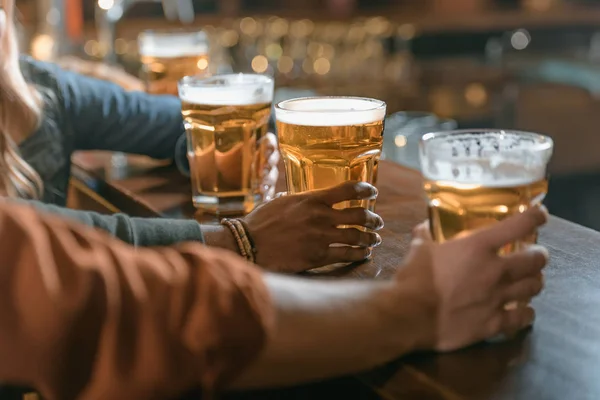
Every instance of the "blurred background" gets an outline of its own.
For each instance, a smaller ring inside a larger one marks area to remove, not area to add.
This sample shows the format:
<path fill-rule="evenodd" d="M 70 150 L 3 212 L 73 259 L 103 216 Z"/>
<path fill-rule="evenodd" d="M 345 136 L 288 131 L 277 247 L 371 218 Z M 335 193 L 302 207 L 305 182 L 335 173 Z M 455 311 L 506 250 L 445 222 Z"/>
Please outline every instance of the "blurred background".
<path fill-rule="evenodd" d="M 387 101 L 389 114 L 400 112 L 386 124 L 385 158 L 417 168 L 416 144 L 419 135 L 430 127 L 495 128 L 531 130 L 549 135 L 555 140 L 555 152 L 550 171 L 550 193 L 546 202 L 552 213 L 583 225 L 600 230 L 600 24 L 600 0 L 17 0 L 22 28 L 22 49 L 40 60 L 52 60 L 67 55 L 121 66 L 130 73 L 139 76 L 140 66 L 137 37 L 142 30 L 193 27 L 206 31 L 210 45 L 209 61 L 197 67 L 208 72 L 251 71 L 274 75 L 279 88 L 286 90 L 305 90 L 325 95 L 341 94 L 373 97 Z"/>

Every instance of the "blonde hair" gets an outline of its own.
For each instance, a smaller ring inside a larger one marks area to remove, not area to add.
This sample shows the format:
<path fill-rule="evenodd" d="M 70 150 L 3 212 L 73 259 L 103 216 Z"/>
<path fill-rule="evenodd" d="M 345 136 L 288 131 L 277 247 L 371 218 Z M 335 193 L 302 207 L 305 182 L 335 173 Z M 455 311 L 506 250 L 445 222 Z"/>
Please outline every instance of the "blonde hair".
<path fill-rule="evenodd" d="M 26 138 L 38 128 L 42 117 L 42 102 L 40 94 L 30 85 L 26 82 L 20 68 L 19 55 L 14 17 L 15 8 L 13 0 L 0 0 L 6 15 L 5 31 L 1 34 L 0 47 L 2 54 L 0 61 L 0 190 L 5 196 L 35 199 L 41 198 L 43 194 L 43 182 L 38 173 L 20 156 L 17 144 Z"/>

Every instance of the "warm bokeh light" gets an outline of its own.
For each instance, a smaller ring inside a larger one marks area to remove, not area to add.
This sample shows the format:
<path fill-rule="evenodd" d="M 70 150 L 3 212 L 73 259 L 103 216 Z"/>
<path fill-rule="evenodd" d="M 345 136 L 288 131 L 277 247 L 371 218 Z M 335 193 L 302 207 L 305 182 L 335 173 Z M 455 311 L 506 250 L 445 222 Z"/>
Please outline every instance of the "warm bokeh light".
<path fill-rule="evenodd" d="M 245 17 L 247 18 L 243 18 L 240 22 L 240 29 L 242 33 L 249 36 L 253 36 L 257 31 L 258 26 L 257 21 L 250 17 Z"/>
<path fill-rule="evenodd" d="M 488 94 L 486 88 L 482 84 L 478 83 L 474 83 L 467 86 L 465 90 L 465 98 L 467 102 L 471 105 L 476 107 L 480 107 L 486 104 L 488 99 Z"/>
<path fill-rule="evenodd" d="M 305 59 L 302 65 L 302 70 L 307 74 L 312 74 L 314 71 L 313 67 L 313 63 L 309 58 Z"/>
<path fill-rule="evenodd" d="M 32 40 L 31 49 L 31 53 L 33 57 L 39 60 L 46 61 L 50 60 L 53 55 L 55 42 L 53 38 L 46 34 L 41 34 L 36 37 Z"/>
<path fill-rule="evenodd" d="M 331 66 L 329 61 L 325 58 L 318 58 L 314 63 L 313 68 L 316 73 L 320 75 L 326 75 L 330 70 Z"/>
<path fill-rule="evenodd" d="M 224 47 L 231 47 L 235 46 L 238 42 L 239 38 L 239 35 L 237 31 L 230 29 L 223 32 L 220 37 L 219 40 L 220 45 Z"/>
<path fill-rule="evenodd" d="M 282 56 L 278 61 L 277 67 L 279 71 L 280 72 L 284 74 L 290 73 L 293 69 L 294 65 L 294 61 L 291 57 L 287 56 Z"/>
<path fill-rule="evenodd" d="M 402 147 L 406 146 L 407 142 L 407 137 L 401 134 L 399 134 L 395 136 L 394 141 L 395 145 L 398 147 Z"/>
<path fill-rule="evenodd" d="M 98 42 L 94 40 L 90 40 L 86 42 L 84 46 L 84 50 L 87 55 L 95 57 L 99 55 L 100 51 L 100 47 Z"/>
<path fill-rule="evenodd" d="M 307 19 L 302 19 L 304 20 L 295 21 L 290 24 L 290 34 L 295 37 L 303 38 L 309 35 L 313 32 L 314 28 L 314 23 Z"/>
<path fill-rule="evenodd" d="M 283 50 L 281 46 L 277 43 L 272 43 L 267 46 L 265 50 L 266 56 L 270 59 L 276 60 L 280 58 L 283 54 Z"/>
<path fill-rule="evenodd" d="M 307 47 L 307 52 L 309 56 L 313 58 L 317 58 L 322 56 L 324 51 L 324 47 L 322 44 L 315 42 L 310 42 Z"/>
<path fill-rule="evenodd" d="M 252 68 L 254 72 L 259 73 L 263 73 L 267 71 L 268 67 L 268 60 L 265 56 L 261 55 L 256 55 L 253 59 L 251 63 Z"/>
<path fill-rule="evenodd" d="M 197 66 L 199 70 L 204 70 L 208 68 L 209 64 L 207 59 L 206 58 L 202 58 L 197 62 Z"/>
<path fill-rule="evenodd" d="M 277 18 L 270 24 L 269 29 L 269 34 L 274 37 L 278 38 L 283 36 L 287 34 L 289 26 L 287 20 L 281 18 Z"/>

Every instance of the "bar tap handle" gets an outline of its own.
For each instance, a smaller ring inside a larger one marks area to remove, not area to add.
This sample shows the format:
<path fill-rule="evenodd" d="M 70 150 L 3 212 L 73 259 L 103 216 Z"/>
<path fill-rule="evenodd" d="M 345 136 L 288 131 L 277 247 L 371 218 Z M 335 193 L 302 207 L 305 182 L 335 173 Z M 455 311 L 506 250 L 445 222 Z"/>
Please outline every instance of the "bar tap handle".
<path fill-rule="evenodd" d="M 192 0 L 177 0 L 179 19 L 182 23 L 187 24 L 191 23 L 195 20 L 195 15 L 194 8 Z"/>
<path fill-rule="evenodd" d="M 193 22 L 194 18 L 194 9 L 193 5 L 192 0 L 162 0 L 162 5 L 164 14 L 167 19 L 173 21 L 177 20 L 184 24 Z"/>

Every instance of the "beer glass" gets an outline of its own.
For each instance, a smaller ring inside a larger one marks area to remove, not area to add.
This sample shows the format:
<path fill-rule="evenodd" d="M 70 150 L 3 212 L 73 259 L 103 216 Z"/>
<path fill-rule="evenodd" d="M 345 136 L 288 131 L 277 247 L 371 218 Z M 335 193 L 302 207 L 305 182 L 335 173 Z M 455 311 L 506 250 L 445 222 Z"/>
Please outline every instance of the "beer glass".
<path fill-rule="evenodd" d="M 331 187 L 350 180 L 364 181 L 375 184 L 380 156 L 382 148 L 384 119 L 386 112 L 386 104 L 382 101 L 367 98 L 351 97 L 311 97 L 288 100 L 278 103 L 275 108 L 276 120 L 281 153 L 285 163 L 288 192 L 292 194 Z M 375 203 L 374 199 L 339 203 L 335 208 L 357 207 L 361 206 L 373 210 Z"/>
<path fill-rule="evenodd" d="M 437 242 L 443 242 L 478 228 L 494 223 L 514 214 L 523 212 L 533 205 L 541 204 L 548 190 L 547 165 L 553 152 L 553 142 L 549 137 L 534 133 L 506 130 L 460 130 L 425 134 L 420 143 L 420 159 L 422 172 L 425 178 L 424 187 L 428 202 L 430 224 L 432 235 Z M 508 244 L 502 251 L 508 253 L 517 250 L 524 244 L 534 243 L 538 238 L 534 235 L 521 243 Z"/>
<path fill-rule="evenodd" d="M 208 70 L 208 40 L 206 34 L 201 31 L 192 32 L 186 31 L 143 31 L 138 38 L 138 43 L 142 66 L 142 75 L 146 85 L 147 92 L 153 94 L 164 94 L 177 95 L 177 82 L 184 77 L 196 75 Z"/>
<path fill-rule="evenodd" d="M 260 167 L 258 149 L 258 142 L 267 132 L 275 81 L 271 78 L 263 75 L 251 74 L 225 74 L 208 77 L 185 77 L 179 83 L 179 94 L 182 104 L 182 113 L 187 136 L 187 152 L 191 171 L 193 203 L 197 208 L 216 214 L 236 214 L 250 212 L 261 199 L 258 177 Z"/>

